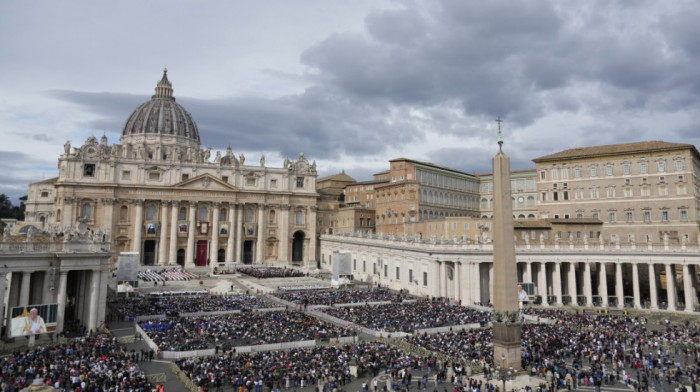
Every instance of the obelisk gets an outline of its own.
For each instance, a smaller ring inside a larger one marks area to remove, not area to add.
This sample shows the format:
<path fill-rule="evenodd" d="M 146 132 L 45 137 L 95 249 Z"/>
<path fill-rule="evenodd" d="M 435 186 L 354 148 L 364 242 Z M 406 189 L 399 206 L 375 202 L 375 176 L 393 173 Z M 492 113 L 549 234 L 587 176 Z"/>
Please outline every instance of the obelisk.
<path fill-rule="evenodd" d="M 510 167 L 510 158 L 502 151 L 503 141 L 501 130 L 501 119 L 498 118 L 499 151 L 493 159 L 493 181 L 494 203 L 493 229 L 492 233 L 493 243 L 493 262 L 494 266 L 493 279 L 494 296 L 493 327 L 494 364 L 503 368 L 521 369 L 521 325 L 519 309 L 517 282 L 517 268 L 515 254 Z"/>

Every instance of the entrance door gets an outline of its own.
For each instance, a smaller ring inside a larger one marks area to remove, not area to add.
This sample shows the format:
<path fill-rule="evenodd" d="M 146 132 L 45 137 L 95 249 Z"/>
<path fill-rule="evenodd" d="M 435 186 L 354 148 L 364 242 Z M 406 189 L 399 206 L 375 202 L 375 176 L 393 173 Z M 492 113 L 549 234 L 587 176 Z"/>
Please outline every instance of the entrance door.
<path fill-rule="evenodd" d="M 252 264 L 253 260 L 253 241 L 247 240 L 248 241 L 244 241 L 243 248 L 243 263 L 246 264 Z"/>
<path fill-rule="evenodd" d="M 155 260 L 156 240 L 145 240 L 143 248 L 143 265 L 155 265 Z"/>
<path fill-rule="evenodd" d="M 199 266 L 206 266 L 207 264 L 207 249 L 208 245 L 206 240 L 199 240 L 198 242 L 197 240 L 196 253 L 196 265 Z"/>
<path fill-rule="evenodd" d="M 292 254 L 292 262 L 303 262 L 303 248 L 305 236 L 304 232 L 298 231 L 293 235 Z"/>
<path fill-rule="evenodd" d="M 184 267 L 185 263 L 185 250 L 183 249 L 178 249 L 177 254 L 177 264 Z"/>

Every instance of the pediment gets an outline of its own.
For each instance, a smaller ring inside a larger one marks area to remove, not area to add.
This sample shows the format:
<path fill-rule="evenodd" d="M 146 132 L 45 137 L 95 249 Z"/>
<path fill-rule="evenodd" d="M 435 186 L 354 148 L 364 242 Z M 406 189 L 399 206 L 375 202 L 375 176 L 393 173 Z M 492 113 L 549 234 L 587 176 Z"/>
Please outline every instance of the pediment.
<path fill-rule="evenodd" d="M 211 191 L 234 191 L 238 190 L 236 187 L 220 179 L 208 174 L 203 174 L 198 176 L 181 182 L 175 185 L 174 187 L 180 189 L 206 190 Z"/>

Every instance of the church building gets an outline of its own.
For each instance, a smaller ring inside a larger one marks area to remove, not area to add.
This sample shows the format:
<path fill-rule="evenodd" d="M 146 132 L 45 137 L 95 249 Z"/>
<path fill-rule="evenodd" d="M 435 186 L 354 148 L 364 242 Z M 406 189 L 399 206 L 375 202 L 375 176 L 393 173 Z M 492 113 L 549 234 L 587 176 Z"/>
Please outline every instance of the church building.
<path fill-rule="evenodd" d="M 93 230 L 100 229 L 108 235 L 116 258 L 119 252 L 139 252 L 141 265 L 215 266 L 219 263 L 265 263 L 279 265 L 314 265 L 316 241 L 316 166 L 301 153 L 293 160 L 286 158 L 280 167 L 268 167 L 263 156 L 253 162 L 246 160 L 244 155 L 235 156 L 230 146 L 223 153 L 201 148 L 199 130 L 191 114 L 176 102 L 166 69 L 152 98 L 135 109 L 126 121 L 118 144 L 109 144 L 106 135 L 100 138 L 88 137 L 82 145 L 73 147 L 67 141 L 58 160 L 59 176 L 29 185 L 26 219 L 60 231 L 73 226 L 80 217 Z"/>

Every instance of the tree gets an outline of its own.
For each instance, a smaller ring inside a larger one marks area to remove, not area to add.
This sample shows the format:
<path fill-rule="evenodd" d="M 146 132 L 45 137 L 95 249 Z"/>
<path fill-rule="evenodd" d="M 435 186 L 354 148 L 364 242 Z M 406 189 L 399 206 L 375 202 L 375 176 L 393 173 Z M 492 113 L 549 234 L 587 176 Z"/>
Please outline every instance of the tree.
<path fill-rule="evenodd" d="M 12 202 L 9 197 L 4 194 L 0 194 L 0 218 L 8 218 L 20 220 L 24 220 L 25 203 L 23 202 L 27 200 L 27 195 L 20 198 L 21 201 L 19 206 L 13 206 Z"/>

